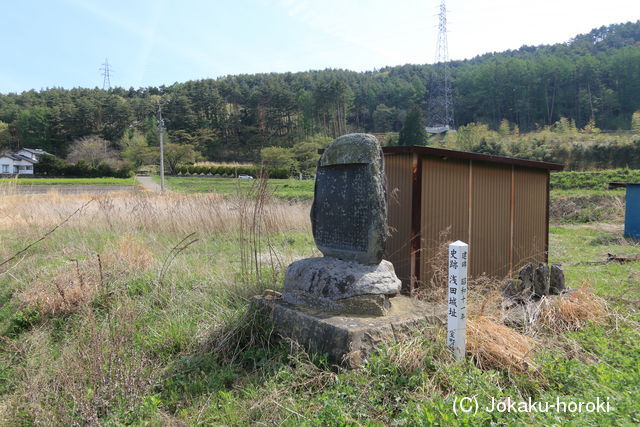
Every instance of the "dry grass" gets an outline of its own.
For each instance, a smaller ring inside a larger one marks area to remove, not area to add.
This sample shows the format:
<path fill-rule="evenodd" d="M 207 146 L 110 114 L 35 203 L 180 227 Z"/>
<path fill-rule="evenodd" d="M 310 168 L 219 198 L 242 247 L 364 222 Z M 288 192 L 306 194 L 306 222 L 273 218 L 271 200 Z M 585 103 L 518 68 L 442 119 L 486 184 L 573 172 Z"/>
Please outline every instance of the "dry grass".
<path fill-rule="evenodd" d="M 40 352 L 28 353 L 25 369 L 26 375 L 22 386 L 20 404 L 28 410 L 36 424 L 57 425 L 75 425 L 80 424 L 97 425 L 110 412 L 111 406 L 116 405 L 134 411 L 140 407 L 140 401 L 149 391 L 158 372 L 152 361 L 139 351 L 134 344 L 136 333 L 137 313 L 128 306 L 119 304 L 117 309 L 111 314 L 106 323 L 99 323 L 91 310 L 85 310 L 82 325 L 72 336 L 73 344 L 64 346 L 60 355 L 54 360 L 51 355 Z M 30 336 L 28 346 L 35 350 L 47 349 L 47 345 L 39 341 L 46 340 L 46 333 L 35 331 Z"/>
<path fill-rule="evenodd" d="M 41 280 L 22 290 L 19 294 L 19 299 L 23 307 L 28 307 L 36 310 L 43 316 L 56 316 L 65 315 L 77 312 L 88 304 L 99 289 L 101 284 L 101 276 L 98 268 L 85 262 L 69 261 L 66 265 L 60 268 L 50 280 Z"/>
<path fill-rule="evenodd" d="M 239 210 L 243 209 L 243 202 L 239 200 L 228 200 L 214 194 L 196 194 L 188 195 L 173 193 L 163 194 L 142 193 L 115 193 L 98 195 L 88 194 L 36 194 L 30 195 L 4 194 L 0 206 L 0 230 L 29 230 L 53 227 L 85 203 L 95 198 L 81 213 L 70 220 L 66 227 L 87 228 L 107 228 L 112 231 L 120 232 L 135 231 L 162 231 L 174 234 L 184 234 L 198 230 L 206 233 L 219 234 L 238 232 L 242 220 Z M 310 230 L 309 207 L 305 204 L 294 204 L 277 200 L 270 200 L 261 207 L 261 213 L 266 232 L 273 233 L 296 230 Z"/>
<path fill-rule="evenodd" d="M 423 368 L 425 359 L 427 355 L 422 342 L 423 338 L 422 336 L 418 337 L 415 337 L 405 340 L 398 345 L 392 346 L 387 350 L 386 356 L 393 365 L 398 366 L 398 368 L 405 372 L 412 372 Z M 431 331 L 425 331 L 427 334 Z"/>
<path fill-rule="evenodd" d="M 102 262 L 108 267 L 121 272 L 138 273 L 147 270 L 155 261 L 154 255 L 148 247 L 143 243 L 127 232 L 119 241 L 116 247 L 108 251 L 101 258 Z"/>
<path fill-rule="evenodd" d="M 25 287 L 19 294 L 21 306 L 37 310 L 43 316 L 55 316 L 66 315 L 79 312 L 90 303 L 99 292 L 107 292 L 106 285 L 114 279 L 125 275 L 130 276 L 147 271 L 154 262 L 154 257 L 150 250 L 141 242 L 127 233 L 117 243 L 115 247 L 107 250 L 103 255 L 88 253 L 86 259 L 82 260 L 75 259 L 67 261 L 64 265 L 56 270 L 52 277 L 42 278 Z"/>
<path fill-rule="evenodd" d="M 521 373 L 526 372 L 533 368 L 532 358 L 534 346 L 534 340 L 486 316 L 481 316 L 469 319 L 467 326 L 468 333 L 467 344 L 467 351 L 474 359 L 481 369 L 500 369 L 508 372 Z"/>
<path fill-rule="evenodd" d="M 573 331 L 580 329 L 589 324 L 601 324 L 606 321 L 608 314 L 607 305 L 604 299 L 593 294 L 589 289 L 588 284 L 583 284 L 580 288 L 561 295 L 542 299 L 539 304 L 539 308 L 534 321 L 534 328 L 538 330 L 543 330 L 556 332 Z"/>
<path fill-rule="evenodd" d="M 624 196 L 617 194 L 613 194 L 593 195 L 589 194 L 583 195 L 574 195 L 552 194 L 549 212 L 550 220 L 557 221 L 565 220 L 569 221 L 586 222 L 602 221 L 613 222 L 624 222 L 625 208 Z"/>
<path fill-rule="evenodd" d="M 448 245 L 453 242 L 450 239 L 450 227 L 439 233 L 435 254 L 429 260 L 429 264 L 432 275 L 428 282 L 420 283 L 417 289 L 414 289 L 414 296 L 419 299 L 433 302 L 444 303 L 447 301 L 448 289 Z"/>

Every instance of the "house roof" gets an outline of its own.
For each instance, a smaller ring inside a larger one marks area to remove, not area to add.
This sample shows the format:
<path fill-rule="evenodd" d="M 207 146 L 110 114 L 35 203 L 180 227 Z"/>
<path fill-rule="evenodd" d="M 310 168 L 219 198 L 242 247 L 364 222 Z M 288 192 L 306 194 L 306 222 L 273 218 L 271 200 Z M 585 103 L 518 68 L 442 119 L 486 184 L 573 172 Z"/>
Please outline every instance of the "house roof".
<path fill-rule="evenodd" d="M 518 166 L 560 171 L 564 169 L 564 165 L 555 163 L 535 161 L 503 156 L 490 155 L 461 151 L 438 148 L 421 146 L 395 146 L 391 147 L 383 147 L 384 154 L 404 154 L 413 153 L 421 155 L 436 156 L 446 158 L 453 158 L 473 160 L 494 163 L 500 163 Z"/>
<path fill-rule="evenodd" d="M 23 149 L 20 150 L 22 150 L 33 153 L 34 154 L 51 154 L 41 149 L 21 148 Z"/>
<path fill-rule="evenodd" d="M 26 161 L 32 163 L 37 163 L 37 161 L 27 157 L 15 154 L 3 154 L 5 155 L 0 155 L 0 158 L 5 157 L 15 161 Z"/>

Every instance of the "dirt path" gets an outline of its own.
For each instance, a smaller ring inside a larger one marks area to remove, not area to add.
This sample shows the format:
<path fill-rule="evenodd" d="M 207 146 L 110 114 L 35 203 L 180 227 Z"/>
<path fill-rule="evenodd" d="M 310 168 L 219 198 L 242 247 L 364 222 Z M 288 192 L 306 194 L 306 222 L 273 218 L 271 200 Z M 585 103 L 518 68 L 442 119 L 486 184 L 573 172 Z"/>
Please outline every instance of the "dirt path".
<path fill-rule="evenodd" d="M 157 183 L 149 176 L 136 176 L 136 180 L 147 190 L 155 192 L 161 192 L 161 186 Z M 165 183 L 165 192 L 169 192 L 169 191 L 166 187 L 166 181 Z"/>

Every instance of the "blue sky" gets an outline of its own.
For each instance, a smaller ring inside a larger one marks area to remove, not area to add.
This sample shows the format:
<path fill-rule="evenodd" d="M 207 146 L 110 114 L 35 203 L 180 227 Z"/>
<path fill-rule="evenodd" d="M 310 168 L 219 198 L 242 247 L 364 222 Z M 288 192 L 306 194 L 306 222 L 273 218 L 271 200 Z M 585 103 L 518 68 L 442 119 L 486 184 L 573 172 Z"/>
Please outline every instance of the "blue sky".
<path fill-rule="evenodd" d="M 233 74 L 294 71 L 330 68 L 344 68 L 359 71 L 409 63 L 430 63 L 434 61 L 437 31 L 437 13 L 440 0 L 235 0 L 177 0 L 21 0 L 5 2 L 0 20 L 0 93 L 55 87 L 102 87 L 101 65 L 107 57 L 112 68 L 111 82 L 113 86 L 144 87 Z M 524 44 L 535 45 L 567 41 L 571 37 L 599 26 L 640 19 L 640 0 L 482 0 L 448 0 L 449 52 L 452 59 L 470 58 L 479 54 L 519 47 Z"/>

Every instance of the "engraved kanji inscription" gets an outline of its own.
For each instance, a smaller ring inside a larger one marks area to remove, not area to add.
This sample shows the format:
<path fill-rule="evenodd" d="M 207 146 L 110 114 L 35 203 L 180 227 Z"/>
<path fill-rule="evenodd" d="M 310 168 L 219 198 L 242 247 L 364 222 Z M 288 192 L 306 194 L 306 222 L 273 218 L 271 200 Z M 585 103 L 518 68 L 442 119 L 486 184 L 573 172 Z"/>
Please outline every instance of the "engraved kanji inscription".
<path fill-rule="evenodd" d="M 342 164 L 323 167 L 318 169 L 317 179 L 319 183 L 316 193 L 316 212 L 315 237 L 318 244 L 328 247 L 338 249 L 361 251 L 367 251 L 368 231 L 373 208 L 371 194 L 373 190 L 371 178 L 366 164 Z"/>

